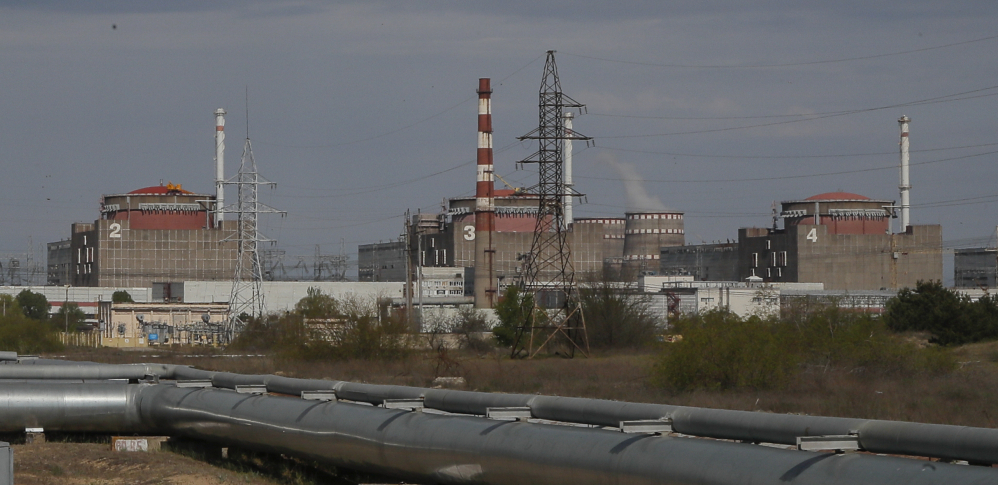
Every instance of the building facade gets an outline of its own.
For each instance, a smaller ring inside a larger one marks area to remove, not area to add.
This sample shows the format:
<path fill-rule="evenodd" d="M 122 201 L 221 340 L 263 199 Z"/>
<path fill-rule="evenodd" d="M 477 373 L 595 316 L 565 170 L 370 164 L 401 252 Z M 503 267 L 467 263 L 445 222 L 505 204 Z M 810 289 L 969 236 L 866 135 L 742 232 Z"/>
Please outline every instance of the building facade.
<path fill-rule="evenodd" d="M 960 288 L 995 288 L 998 283 L 996 276 L 998 272 L 998 250 L 991 248 L 968 248 L 954 250 L 954 286 Z"/>
<path fill-rule="evenodd" d="M 193 193 L 171 184 L 144 188 L 124 194 L 106 195 L 102 198 L 101 218 L 92 223 L 73 223 L 70 247 L 70 279 L 73 286 L 110 287 L 146 287 L 159 288 L 161 294 L 170 295 L 169 286 L 188 280 L 232 280 L 237 256 L 237 221 L 225 221 L 216 227 L 212 211 L 214 196 Z"/>

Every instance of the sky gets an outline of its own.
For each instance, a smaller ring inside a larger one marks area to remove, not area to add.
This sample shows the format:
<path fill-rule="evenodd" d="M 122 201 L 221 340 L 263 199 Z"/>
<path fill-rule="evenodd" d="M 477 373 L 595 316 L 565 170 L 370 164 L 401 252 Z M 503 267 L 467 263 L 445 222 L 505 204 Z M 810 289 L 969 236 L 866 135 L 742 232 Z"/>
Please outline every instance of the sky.
<path fill-rule="evenodd" d="M 942 224 L 946 248 L 995 245 L 998 72 L 998 3 L 991 1 L 937 2 L 801 1 L 716 2 L 710 1 L 387 2 L 383 1 L 107 1 L 77 2 L 0 0 L 0 259 L 30 252 L 44 260 L 44 243 L 68 238 L 71 223 L 97 220 L 101 196 L 171 182 L 198 193 L 213 193 L 214 109 L 226 109 L 226 176 L 233 177 L 248 133 L 260 174 L 277 185 L 260 191 L 262 201 L 288 214 L 262 218 L 261 230 L 286 252 L 285 266 L 293 266 L 299 256 L 346 252 L 356 265 L 357 245 L 398 238 L 406 210 L 437 213 L 444 198 L 474 194 L 478 78 L 492 78 L 495 171 L 515 187 L 536 184 L 536 170 L 515 164 L 536 152 L 536 143 L 516 140 L 538 124 L 538 95 L 546 51 L 555 50 L 563 91 L 587 107 L 574 121 L 575 131 L 594 138 L 594 145 L 574 148 L 575 188 L 587 196 L 574 210 L 577 217 L 619 216 L 644 201 L 684 212 L 687 243 L 735 240 L 739 227 L 771 225 L 772 204 L 836 190 L 898 201 L 898 117 L 910 116 L 912 224 Z"/>

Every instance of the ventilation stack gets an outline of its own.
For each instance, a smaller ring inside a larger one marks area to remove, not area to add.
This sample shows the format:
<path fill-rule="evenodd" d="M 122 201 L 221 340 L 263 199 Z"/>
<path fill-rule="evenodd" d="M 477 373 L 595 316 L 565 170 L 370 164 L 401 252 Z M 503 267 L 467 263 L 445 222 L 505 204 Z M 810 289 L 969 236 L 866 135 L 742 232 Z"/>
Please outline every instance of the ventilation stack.
<path fill-rule="evenodd" d="M 474 308 L 492 308 L 496 294 L 494 271 L 494 250 L 492 237 L 495 230 L 492 127 L 491 110 L 491 90 L 489 78 L 480 78 L 479 83 L 478 137 L 477 152 L 477 172 L 475 218 L 475 261 L 474 284 Z"/>
<path fill-rule="evenodd" d="M 900 127 L 900 186 L 899 184 L 901 203 L 901 232 L 906 232 L 910 222 L 910 191 L 911 187 L 909 179 L 909 129 L 908 125 L 911 120 L 907 116 L 903 116 L 898 120 Z"/>
<path fill-rule="evenodd" d="M 564 165 L 564 183 L 565 187 L 564 214 L 564 228 L 566 229 L 573 224 L 573 220 L 572 195 L 574 192 L 574 186 L 572 172 L 572 132 L 573 112 L 566 112 L 563 114 L 564 122 L 565 136 L 563 149 Z"/>
<path fill-rule="evenodd" d="M 214 111 L 216 121 L 215 144 L 215 176 L 216 198 L 215 223 L 216 227 L 221 227 L 221 222 L 224 217 L 224 190 L 223 186 L 224 182 L 224 141 L 225 137 L 224 132 L 224 127 L 225 121 L 224 116 L 227 112 L 223 109 L 219 108 Z"/>

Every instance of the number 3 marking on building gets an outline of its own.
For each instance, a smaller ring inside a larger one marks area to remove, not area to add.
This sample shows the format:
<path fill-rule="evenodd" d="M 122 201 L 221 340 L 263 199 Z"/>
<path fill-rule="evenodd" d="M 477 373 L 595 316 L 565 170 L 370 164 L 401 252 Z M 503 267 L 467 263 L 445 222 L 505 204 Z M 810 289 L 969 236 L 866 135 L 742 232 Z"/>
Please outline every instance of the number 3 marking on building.
<path fill-rule="evenodd" d="M 812 228 L 807 235 L 806 238 L 812 242 L 817 242 L 818 238 L 816 232 L 816 228 Z"/>
<path fill-rule="evenodd" d="M 118 223 L 113 223 L 109 225 L 110 231 L 109 238 L 121 238 L 121 225 Z"/>
<path fill-rule="evenodd" d="M 467 225 L 463 227 L 464 231 L 464 235 L 463 236 L 465 240 L 469 241 L 473 241 L 475 238 L 475 227 L 472 225 Z"/>

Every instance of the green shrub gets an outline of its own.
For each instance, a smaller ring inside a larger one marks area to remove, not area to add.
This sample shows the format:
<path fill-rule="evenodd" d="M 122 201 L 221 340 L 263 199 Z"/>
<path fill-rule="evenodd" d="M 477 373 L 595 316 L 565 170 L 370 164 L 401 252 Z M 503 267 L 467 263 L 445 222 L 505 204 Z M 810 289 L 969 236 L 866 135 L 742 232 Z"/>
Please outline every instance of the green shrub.
<path fill-rule="evenodd" d="M 703 315 L 684 318 L 675 324 L 675 331 L 683 336 L 680 342 L 668 345 L 655 369 L 654 375 L 659 385 L 677 390 L 749 388 L 765 389 L 784 387 L 796 369 L 798 355 L 790 350 L 787 332 L 771 322 L 754 317 L 744 320 L 731 313 L 713 310 Z"/>
<path fill-rule="evenodd" d="M 48 315 L 51 305 L 44 295 L 25 289 L 17 295 L 16 299 L 24 315 L 29 318 L 40 321 L 44 321 L 48 319 Z"/>
<path fill-rule="evenodd" d="M 380 311 L 381 307 L 378 303 L 355 299 L 337 299 L 310 288 L 308 294 L 296 306 L 296 310 L 282 315 L 272 315 L 262 318 L 250 319 L 246 327 L 231 344 L 231 348 L 236 349 L 273 352 L 277 358 L 309 361 L 322 360 L 339 360 L 352 358 L 367 359 L 391 359 L 404 357 L 412 346 L 403 316 Z"/>
<path fill-rule="evenodd" d="M 932 334 L 931 342 L 943 345 L 958 345 L 988 340 L 998 339 L 998 296 L 985 296 L 976 301 L 971 301 L 969 297 L 943 287 L 940 282 L 927 282 L 919 281 L 914 289 L 902 289 L 897 296 L 887 302 L 884 318 L 889 328 L 897 332 L 908 331 L 926 331 Z"/>
<path fill-rule="evenodd" d="M 523 326 L 533 324 L 533 315 L 534 299 L 530 293 L 522 292 L 517 285 L 509 285 L 499 301 L 494 307 L 499 323 L 492 329 L 495 340 L 499 346 L 508 348 L 516 344 L 518 329 Z"/>
<path fill-rule="evenodd" d="M 63 350 L 63 345 L 58 337 L 59 331 L 48 323 L 30 319 L 20 314 L 10 314 L 0 318 L 0 348 L 11 351 L 15 351 L 21 354 L 35 354 Z"/>
<path fill-rule="evenodd" d="M 946 373 L 956 369 L 955 361 L 949 350 L 935 346 L 922 349 L 892 333 L 881 319 L 853 313 L 830 305 L 790 320 L 751 318 L 744 319 L 727 312 L 709 312 L 702 315 L 687 316 L 676 323 L 675 331 L 683 337 L 678 343 L 663 344 L 663 350 L 653 370 L 653 380 L 658 386 L 681 391 L 700 389 L 784 389 L 802 372 L 825 372 L 832 370 L 903 376 Z"/>
<path fill-rule="evenodd" d="M 653 341 L 655 331 L 661 322 L 659 318 L 651 309 L 651 301 L 646 295 L 627 290 L 614 280 L 608 271 L 597 275 L 584 278 L 579 287 L 579 297 L 582 308 L 589 345 L 594 349 L 633 348 L 647 345 Z"/>

